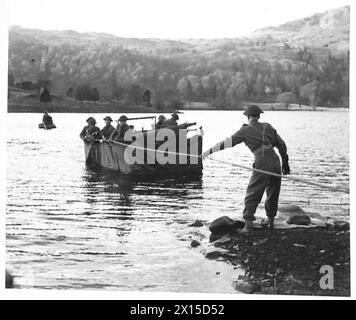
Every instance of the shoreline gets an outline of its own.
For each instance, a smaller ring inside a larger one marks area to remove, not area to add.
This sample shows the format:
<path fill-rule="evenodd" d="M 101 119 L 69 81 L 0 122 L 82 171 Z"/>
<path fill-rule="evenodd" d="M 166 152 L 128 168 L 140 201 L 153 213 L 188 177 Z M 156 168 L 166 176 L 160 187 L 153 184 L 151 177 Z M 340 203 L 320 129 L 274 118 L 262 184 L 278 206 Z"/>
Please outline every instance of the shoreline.
<path fill-rule="evenodd" d="M 306 295 L 319 296 L 350 296 L 350 234 L 348 229 L 331 227 L 326 229 L 320 228 L 304 229 L 300 228 L 285 230 L 280 229 L 268 230 L 256 230 L 252 235 L 244 236 L 232 233 L 223 235 L 211 235 L 210 241 L 216 249 L 208 258 L 229 263 L 236 267 L 244 270 L 245 274 L 234 281 L 234 286 L 237 291 L 248 294 Z M 331 266 L 334 271 L 334 289 L 321 289 L 320 282 L 323 275 L 321 271 L 321 266 Z"/>
<path fill-rule="evenodd" d="M 141 106 L 133 107 L 125 106 L 121 107 L 113 106 L 104 107 L 105 105 L 96 107 L 94 110 L 86 106 L 82 108 L 75 108 L 75 110 L 71 107 L 57 107 L 49 105 L 41 105 L 41 108 L 37 107 L 21 106 L 17 107 L 11 106 L 13 107 L 8 106 L 7 113 L 43 113 L 45 109 L 50 113 L 94 113 L 92 114 L 101 113 L 153 113 L 155 114 L 162 113 L 162 114 L 174 112 L 174 110 L 160 110 Z M 315 110 L 311 109 L 287 109 L 289 110 L 281 109 L 264 109 L 265 111 L 272 112 L 326 112 L 330 111 L 339 112 L 349 112 L 349 108 L 341 108 L 317 107 Z M 208 108 L 204 109 L 200 108 L 180 108 L 179 110 L 183 112 L 186 111 L 218 111 L 222 112 L 227 111 L 243 111 L 243 109 L 229 108 L 220 109 L 216 108 Z"/>

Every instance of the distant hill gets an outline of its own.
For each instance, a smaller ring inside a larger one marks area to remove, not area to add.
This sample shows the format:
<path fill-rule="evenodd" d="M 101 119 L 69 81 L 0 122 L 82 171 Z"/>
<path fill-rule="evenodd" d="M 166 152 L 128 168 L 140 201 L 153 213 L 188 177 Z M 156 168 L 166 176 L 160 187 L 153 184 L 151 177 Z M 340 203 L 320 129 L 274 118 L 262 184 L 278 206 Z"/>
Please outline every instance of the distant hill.
<path fill-rule="evenodd" d="M 250 37 L 257 38 L 268 38 L 295 46 L 302 46 L 323 47 L 327 46 L 333 50 L 344 51 L 349 50 L 350 24 L 350 7 L 346 5 L 346 7 L 330 10 L 323 13 L 319 13 L 302 19 L 293 21 L 274 27 L 269 27 L 258 30 L 253 33 Z"/>
<path fill-rule="evenodd" d="M 172 108 L 193 102 L 203 102 L 216 108 L 242 108 L 242 100 L 273 103 L 283 93 L 295 102 L 312 105 L 348 106 L 349 27 L 350 13 L 349 6 L 284 24 L 280 26 L 264 28 L 245 37 L 229 39 L 191 39 L 179 40 L 123 38 L 103 33 L 79 33 L 73 30 L 59 31 L 46 31 L 12 26 L 9 31 L 9 85 L 23 90 L 34 90 L 40 92 L 40 87 L 48 87 L 51 93 L 59 97 L 66 97 L 72 101 L 80 100 L 84 101 L 93 99 L 93 91 L 98 103 L 117 103 L 123 106 L 145 105 L 159 109 Z M 9 94 L 9 111 L 16 110 L 19 103 L 13 94 Z M 328 27 L 325 17 L 333 17 L 333 28 Z"/>

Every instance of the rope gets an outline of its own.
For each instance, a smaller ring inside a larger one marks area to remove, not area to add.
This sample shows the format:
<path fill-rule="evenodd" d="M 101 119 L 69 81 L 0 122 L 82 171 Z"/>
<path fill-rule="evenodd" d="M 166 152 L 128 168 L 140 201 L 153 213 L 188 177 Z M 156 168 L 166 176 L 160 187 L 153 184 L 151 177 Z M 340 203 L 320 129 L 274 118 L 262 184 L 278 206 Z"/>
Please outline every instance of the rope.
<path fill-rule="evenodd" d="M 331 186 L 322 184 L 299 178 L 287 175 L 283 175 L 272 172 L 245 166 L 234 163 L 229 162 L 218 159 L 216 159 L 210 158 L 210 160 L 221 163 L 230 165 L 232 166 L 241 168 L 265 174 L 282 178 L 293 181 L 299 182 L 305 184 L 311 185 L 337 192 L 349 193 L 349 190 L 341 188 Z"/>
<path fill-rule="evenodd" d="M 246 166 L 218 159 L 210 158 L 210 160 L 224 164 L 256 172 L 262 173 L 268 175 L 277 177 L 282 178 L 293 181 L 318 187 L 330 190 L 336 192 L 341 192 L 349 194 L 349 190 L 347 189 L 331 186 L 314 182 L 308 180 L 295 177 L 288 175 L 283 175 L 276 173 L 264 170 Z M 134 146 L 116 141 L 103 140 L 103 141 L 110 142 L 120 145 L 137 149 L 156 152 L 162 152 L 160 153 L 179 155 L 184 156 L 201 158 L 201 155 L 198 155 L 183 153 L 168 151 L 159 150 L 142 147 Z M 94 140 L 97 141 L 102 141 L 100 140 Z"/>

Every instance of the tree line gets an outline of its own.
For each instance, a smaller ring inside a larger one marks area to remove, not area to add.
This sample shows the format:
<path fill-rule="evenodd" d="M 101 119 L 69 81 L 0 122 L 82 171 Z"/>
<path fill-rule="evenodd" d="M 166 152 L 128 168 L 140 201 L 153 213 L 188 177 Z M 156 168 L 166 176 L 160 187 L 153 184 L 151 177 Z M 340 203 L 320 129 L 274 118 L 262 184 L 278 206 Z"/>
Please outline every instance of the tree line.
<path fill-rule="evenodd" d="M 34 41 L 30 46 L 21 38 L 10 42 L 9 51 L 9 84 L 30 88 L 35 84 L 45 84 L 52 92 L 79 100 L 94 101 L 108 100 L 135 105 L 141 104 L 162 109 L 195 101 L 206 102 L 220 108 L 242 108 L 242 101 L 269 102 L 296 103 L 318 106 L 348 106 L 349 88 L 349 53 L 334 54 L 327 48 L 292 48 L 288 46 L 269 46 L 263 43 L 263 51 L 234 44 L 217 47 L 208 54 L 203 50 L 186 47 L 178 49 L 172 46 L 171 50 L 147 52 L 136 49 L 128 49 L 110 42 L 79 44 L 70 43 L 58 45 L 53 44 L 49 46 L 40 41 Z"/>

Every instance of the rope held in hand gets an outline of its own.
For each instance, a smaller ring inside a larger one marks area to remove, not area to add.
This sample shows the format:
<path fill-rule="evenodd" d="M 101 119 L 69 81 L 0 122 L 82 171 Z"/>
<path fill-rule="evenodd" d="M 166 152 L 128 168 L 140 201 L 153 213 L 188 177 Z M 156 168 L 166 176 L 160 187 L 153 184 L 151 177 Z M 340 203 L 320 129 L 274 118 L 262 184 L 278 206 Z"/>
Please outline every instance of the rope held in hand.
<path fill-rule="evenodd" d="M 273 176 L 297 182 L 314 186 L 321 188 L 327 189 L 336 192 L 340 192 L 349 194 L 349 190 L 343 188 L 322 184 L 308 180 L 288 175 L 284 175 L 264 170 L 246 166 L 218 159 L 208 158 L 212 161 L 240 168 Z M 109 142 L 127 147 L 135 148 L 137 149 L 168 154 L 181 155 L 181 156 L 194 157 L 201 158 L 201 155 L 183 153 L 168 151 L 159 150 L 142 147 L 136 146 L 132 146 L 132 145 L 116 141 L 104 140 L 103 141 Z M 94 140 L 97 141 L 102 141 L 100 140 Z"/>

